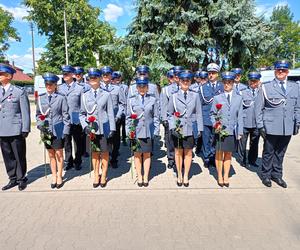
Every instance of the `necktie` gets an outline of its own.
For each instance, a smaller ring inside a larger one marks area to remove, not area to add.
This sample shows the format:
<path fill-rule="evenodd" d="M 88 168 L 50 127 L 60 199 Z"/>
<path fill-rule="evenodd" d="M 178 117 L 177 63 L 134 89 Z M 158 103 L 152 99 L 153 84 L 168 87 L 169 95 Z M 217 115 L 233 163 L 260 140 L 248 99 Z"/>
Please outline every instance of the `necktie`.
<path fill-rule="evenodd" d="M 52 95 L 49 95 L 48 98 L 50 104 L 52 97 Z"/>
<path fill-rule="evenodd" d="M 229 105 L 230 103 L 230 94 L 227 94 L 227 98 Z"/>
<path fill-rule="evenodd" d="M 252 89 L 252 95 L 255 96 L 255 89 Z"/>
<path fill-rule="evenodd" d="M 215 91 L 215 84 L 212 84 L 212 87 L 214 93 Z"/>
<path fill-rule="evenodd" d="M 187 92 L 184 92 L 184 98 L 186 101 L 187 97 Z"/>
<path fill-rule="evenodd" d="M 285 93 L 283 94 L 286 94 L 286 90 L 284 86 L 284 82 L 282 80 L 280 83 L 282 91 Z"/>
<path fill-rule="evenodd" d="M 68 90 L 69 92 L 71 85 L 70 84 L 67 84 Z"/>
<path fill-rule="evenodd" d="M 236 90 L 239 91 L 239 84 L 236 84 Z"/>
<path fill-rule="evenodd" d="M 94 96 L 96 99 L 97 95 L 97 90 L 95 90 L 94 92 Z"/>
<path fill-rule="evenodd" d="M 106 86 L 106 90 L 108 90 L 109 85 L 107 83 Z"/>
<path fill-rule="evenodd" d="M 2 94 L 4 97 L 5 93 L 5 88 L 2 87 Z"/>
<path fill-rule="evenodd" d="M 142 103 L 144 106 L 144 96 L 142 96 Z"/>

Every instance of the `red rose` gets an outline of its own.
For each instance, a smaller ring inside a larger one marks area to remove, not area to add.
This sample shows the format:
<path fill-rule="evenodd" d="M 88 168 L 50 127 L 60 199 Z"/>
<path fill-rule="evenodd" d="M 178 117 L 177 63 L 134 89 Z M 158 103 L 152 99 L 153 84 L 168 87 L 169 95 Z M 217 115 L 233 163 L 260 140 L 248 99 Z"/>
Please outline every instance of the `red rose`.
<path fill-rule="evenodd" d="M 130 131 L 129 136 L 130 139 L 134 139 L 135 137 L 135 132 L 134 131 Z"/>
<path fill-rule="evenodd" d="M 179 118 L 180 116 L 180 112 L 174 112 L 174 115 Z"/>
<path fill-rule="evenodd" d="M 221 109 L 223 105 L 219 103 L 217 104 L 216 105 L 216 109 L 219 110 Z"/>
<path fill-rule="evenodd" d="M 219 129 L 221 125 L 221 123 L 222 122 L 218 121 L 214 124 L 214 129 Z"/>
<path fill-rule="evenodd" d="M 91 133 L 89 134 L 90 140 L 94 140 L 96 137 L 94 133 Z"/>
<path fill-rule="evenodd" d="M 90 116 L 89 118 L 88 116 L 88 121 L 91 122 L 91 123 L 96 121 L 96 117 L 94 116 Z"/>
<path fill-rule="evenodd" d="M 46 119 L 46 116 L 41 114 L 40 116 L 39 114 L 39 118 L 42 122 L 43 121 Z"/>
<path fill-rule="evenodd" d="M 137 114 L 133 113 L 132 113 L 130 117 L 130 118 L 135 120 L 136 118 L 137 120 Z"/>

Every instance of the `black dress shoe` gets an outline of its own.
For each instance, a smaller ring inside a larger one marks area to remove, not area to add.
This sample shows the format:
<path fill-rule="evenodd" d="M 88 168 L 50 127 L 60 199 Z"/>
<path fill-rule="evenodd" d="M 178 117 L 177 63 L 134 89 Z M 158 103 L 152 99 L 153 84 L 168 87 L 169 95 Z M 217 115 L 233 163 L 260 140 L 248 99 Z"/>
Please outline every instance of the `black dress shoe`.
<path fill-rule="evenodd" d="M 263 184 L 267 187 L 271 187 L 272 185 L 270 178 L 264 178 L 262 181 Z"/>
<path fill-rule="evenodd" d="M 6 185 L 2 187 L 3 192 L 4 191 L 12 188 L 18 185 L 19 184 L 15 181 L 8 181 L 10 182 Z"/>
<path fill-rule="evenodd" d="M 249 165 L 250 165 L 254 167 L 259 167 L 259 166 L 255 161 L 254 163 L 250 162 L 249 161 Z"/>
<path fill-rule="evenodd" d="M 59 189 L 63 187 L 64 183 L 64 182 L 61 183 L 56 185 L 56 188 Z"/>
<path fill-rule="evenodd" d="M 67 171 L 73 168 L 73 164 L 69 164 L 65 167 L 65 171 Z"/>
<path fill-rule="evenodd" d="M 138 181 L 137 183 L 138 187 L 143 187 L 143 182 L 139 183 Z"/>
<path fill-rule="evenodd" d="M 55 189 L 57 185 L 56 183 L 51 183 L 51 189 Z"/>
<path fill-rule="evenodd" d="M 189 182 L 185 183 L 183 183 L 184 188 L 185 187 L 189 187 Z"/>
<path fill-rule="evenodd" d="M 208 161 L 204 161 L 204 166 L 205 168 L 209 168 L 210 164 L 210 162 Z"/>
<path fill-rule="evenodd" d="M 78 170 L 76 171 L 81 170 L 81 164 L 75 164 L 75 170 Z"/>
<path fill-rule="evenodd" d="M 117 169 L 118 167 L 118 162 L 112 162 L 110 163 L 112 168 Z"/>
<path fill-rule="evenodd" d="M 278 184 L 280 186 L 284 188 L 287 188 L 287 183 L 281 178 L 273 178 L 272 176 L 271 180 Z"/>
<path fill-rule="evenodd" d="M 146 187 L 148 187 L 149 186 L 149 182 L 143 182 L 143 186 Z"/>
<path fill-rule="evenodd" d="M 22 191 L 26 189 L 27 185 L 28 184 L 24 181 L 20 181 L 22 182 L 19 182 L 18 187 L 19 191 Z"/>
<path fill-rule="evenodd" d="M 170 169 L 172 169 L 174 165 L 174 162 L 168 162 L 167 168 Z"/>

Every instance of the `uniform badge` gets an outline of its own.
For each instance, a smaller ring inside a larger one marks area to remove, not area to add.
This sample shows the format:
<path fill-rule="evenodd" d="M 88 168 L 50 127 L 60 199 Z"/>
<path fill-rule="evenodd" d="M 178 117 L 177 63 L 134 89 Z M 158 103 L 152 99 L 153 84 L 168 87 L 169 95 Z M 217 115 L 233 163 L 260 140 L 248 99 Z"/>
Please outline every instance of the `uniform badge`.
<path fill-rule="evenodd" d="M 12 97 L 13 98 L 11 94 L 9 97 L 8 95 L 7 101 L 10 101 L 8 102 L 12 101 Z"/>

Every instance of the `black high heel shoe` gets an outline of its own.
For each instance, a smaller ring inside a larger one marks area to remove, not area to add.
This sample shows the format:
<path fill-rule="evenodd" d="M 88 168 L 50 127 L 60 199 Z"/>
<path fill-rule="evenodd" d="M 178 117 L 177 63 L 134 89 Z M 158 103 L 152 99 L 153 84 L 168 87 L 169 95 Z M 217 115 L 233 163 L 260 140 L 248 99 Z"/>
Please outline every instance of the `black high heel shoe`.
<path fill-rule="evenodd" d="M 189 182 L 185 183 L 183 183 L 184 187 L 189 187 Z"/>
<path fill-rule="evenodd" d="M 63 187 L 64 183 L 63 181 L 62 183 L 58 184 L 56 184 L 56 188 L 59 189 Z"/>
<path fill-rule="evenodd" d="M 184 184 L 182 182 L 178 182 L 177 180 L 177 186 L 180 187 Z"/>
<path fill-rule="evenodd" d="M 57 187 L 57 183 L 51 183 L 51 189 L 55 189 Z"/>
<path fill-rule="evenodd" d="M 228 188 L 229 187 L 229 183 L 224 183 L 224 186 Z"/>
<path fill-rule="evenodd" d="M 143 182 L 143 186 L 146 187 L 148 187 L 149 186 L 149 182 Z"/>
<path fill-rule="evenodd" d="M 93 188 L 96 188 L 100 186 L 100 181 L 97 183 L 93 183 Z"/>
<path fill-rule="evenodd" d="M 107 184 L 107 181 L 104 182 L 106 183 L 101 183 L 100 181 L 100 186 L 101 188 L 105 188 Z"/>

